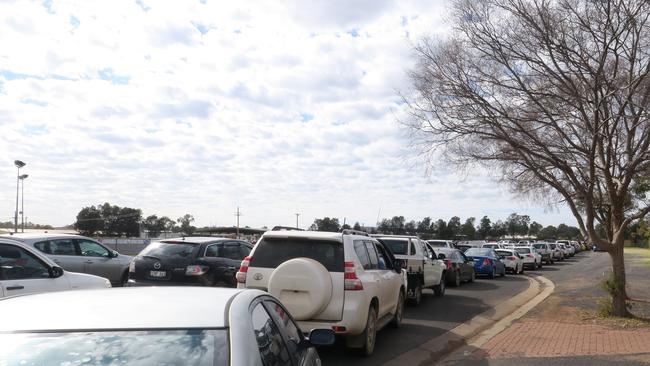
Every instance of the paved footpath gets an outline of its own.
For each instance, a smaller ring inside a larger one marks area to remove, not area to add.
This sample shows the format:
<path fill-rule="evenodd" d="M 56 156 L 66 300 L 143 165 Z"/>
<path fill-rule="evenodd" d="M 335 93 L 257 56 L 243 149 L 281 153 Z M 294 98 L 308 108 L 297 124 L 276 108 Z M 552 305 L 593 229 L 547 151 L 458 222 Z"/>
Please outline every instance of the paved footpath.
<path fill-rule="evenodd" d="M 572 260 L 556 265 L 559 270 L 542 274 L 554 282 L 556 287 L 554 294 L 542 303 L 533 311 L 482 345 L 478 349 L 467 346 L 455 352 L 438 364 L 450 366 L 480 365 L 499 366 L 521 365 L 526 366 L 549 365 L 650 365 L 650 327 L 638 326 L 627 328 L 601 321 L 593 315 L 597 298 L 607 295 L 598 288 L 598 284 L 603 278 L 603 269 L 607 269 L 610 264 L 609 257 L 606 253 L 580 253 Z M 631 294 L 646 298 L 650 297 L 650 287 L 648 283 L 650 267 L 635 267 L 631 261 L 627 265 L 634 274 L 635 285 Z"/>

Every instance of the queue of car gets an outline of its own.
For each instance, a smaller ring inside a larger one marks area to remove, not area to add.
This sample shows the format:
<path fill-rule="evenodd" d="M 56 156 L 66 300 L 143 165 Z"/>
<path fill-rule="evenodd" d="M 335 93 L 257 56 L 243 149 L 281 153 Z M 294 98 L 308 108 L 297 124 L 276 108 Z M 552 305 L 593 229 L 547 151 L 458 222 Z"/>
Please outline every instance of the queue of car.
<path fill-rule="evenodd" d="M 443 297 L 447 285 L 458 286 L 482 276 L 492 279 L 539 268 L 571 256 L 583 248 L 576 242 L 468 242 L 461 245 L 445 240 L 424 241 L 413 235 L 370 235 L 361 231 L 345 230 L 339 233 L 282 229 L 265 232 L 255 245 L 241 240 L 211 237 L 186 237 L 154 241 L 135 257 L 125 256 L 90 238 L 77 235 L 17 234 L 0 237 L 0 297 L 13 298 L 0 301 L 0 312 L 31 308 L 47 302 L 49 314 L 75 314 L 74 321 L 63 324 L 62 317 L 34 316 L 27 323 L 1 322 L 0 338 L 20 333 L 8 349 L 0 350 L 0 359 L 19 360 L 21 364 L 44 363 L 42 358 L 55 352 L 64 363 L 74 363 L 78 354 L 67 349 L 80 340 L 78 330 L 84 330 L 84 342 L 91 347 L 101 338 L 98 332 L 109 332 L 116 346 L 131 343 L 156 351 L 159 357 L 172 357 L 185 354 L 217 360 L 216 364 L 320 364 L 315 346 L 330 345 L 338 337 L 350 348 L 365 356 L 373 354 L 378 332 L 386 326 L 401 327 L 405 303 L 417 307 L 425 296 L 424 289 L 431 289 L 434 296 Z M 89 313 L 107 314 L 103 309 L 121 299 L 129 302 L 136 311 L 126 318 L 92 317 Z M 210 313 L 222 314 L 223 318 L 205 317 L 200 310 L 185 311 L 188 301 L 210 307 Z M 26 355 L 24 350 L 39 340 L 57 340 L 42 347 L 43 352 Z M 165 320 L 156 312 L 148 312 L 144 302 L 164 304 Z M 113 360 L 125 364 L 139 355 L 135 348 Z M 107 357 L 111 345 L 105 344 L 94 351 L 96 357 Z M 199 350 L 179 347 L 184 344 L 210 344 Z M 112 286 L 134 287 L 105 292 L 95 290 Z M 183 289 L 178 286 L 218 287 L 222 289 Z M 233 342 L 258 346 L 253 348 L 232 347 Z M 54 292 L 26 297 L 14 295 Z M 72 289 L 86 289 L 82 292 L 61 293 Z"/>

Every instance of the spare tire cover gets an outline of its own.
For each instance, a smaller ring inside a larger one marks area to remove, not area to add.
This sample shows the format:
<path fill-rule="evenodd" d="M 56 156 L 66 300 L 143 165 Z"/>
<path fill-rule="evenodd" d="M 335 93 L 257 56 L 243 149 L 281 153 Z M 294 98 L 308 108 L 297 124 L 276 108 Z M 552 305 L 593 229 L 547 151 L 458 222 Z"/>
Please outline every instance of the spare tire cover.
<path fill-rule="evenodd" d="M 332 296 L 332 281 L 329 273 L 325 267 L 320 263 L 312 259 L 306 258 L 295 258 L 283 263 L 274 270 L 269 278 L 268 287 L 268 292 L 280 300 L 291 314 L 297 320 L 308 320 L 325 310 L 329 303 Z"/>

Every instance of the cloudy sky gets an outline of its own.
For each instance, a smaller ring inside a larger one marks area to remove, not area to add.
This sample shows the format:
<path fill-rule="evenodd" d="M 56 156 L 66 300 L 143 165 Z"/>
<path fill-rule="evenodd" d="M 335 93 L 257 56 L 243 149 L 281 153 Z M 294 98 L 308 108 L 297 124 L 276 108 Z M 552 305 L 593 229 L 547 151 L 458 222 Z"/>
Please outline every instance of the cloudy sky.
<path fill-rule="evenodd" d="M 512 198 L 507 189 L 482 172 L 459 175 L 453 170 L 433 169 L 429 175 L 408 144 L 407 134 L 397 122 L 402 112 L 397 91 L 408 92 L 406 72 L 412 65 L 412 47 L 423 35 L 443 35 L 448 27 L 445 0 L 216 1 L 117 1 L 22 1 L 0 0 L 0 153 L 4 158 L 0 164 L 0 222 L 13 218 L 16 181 L 15 159 L 26 161 L 25 210 L 28 221 L 58 225 L 73 223 L 80 207 L 104 202 L 143 209 L 143 213 L 177 217 L 191 212 L 199 225 L 234 225 L 236 206 L 242 207 L 241 225 L 295 225 L 295 213 L 301 213 L 300 226 L 306 226 L 317 217 L 329 216 L 373 225 L 378 218 L 399 215 L 418 220 L 425 216 L 448 219 L 451 215 L 502 218 L 513 212 L 528 214 L 542 224 L 573 223 L 570 212 Z"/>

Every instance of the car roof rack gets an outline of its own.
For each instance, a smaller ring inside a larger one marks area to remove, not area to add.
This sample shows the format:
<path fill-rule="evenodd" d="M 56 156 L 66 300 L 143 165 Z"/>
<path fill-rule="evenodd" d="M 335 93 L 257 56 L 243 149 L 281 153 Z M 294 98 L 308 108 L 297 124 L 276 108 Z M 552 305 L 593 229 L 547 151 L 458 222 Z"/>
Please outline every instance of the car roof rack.
<path fill-rule="evenodd" d="M 270 230 L 273 231 L 304 231 L 304 229 L 299 228 L 295 227 L 281 226 L 275 226 Z"/>
<path fill-rule="evenodd" d="M 343 235 L 354 235 L 371 236 L 367 232 L 358 230 L 348 229 L 344 229 L 341 231 Z"/>

